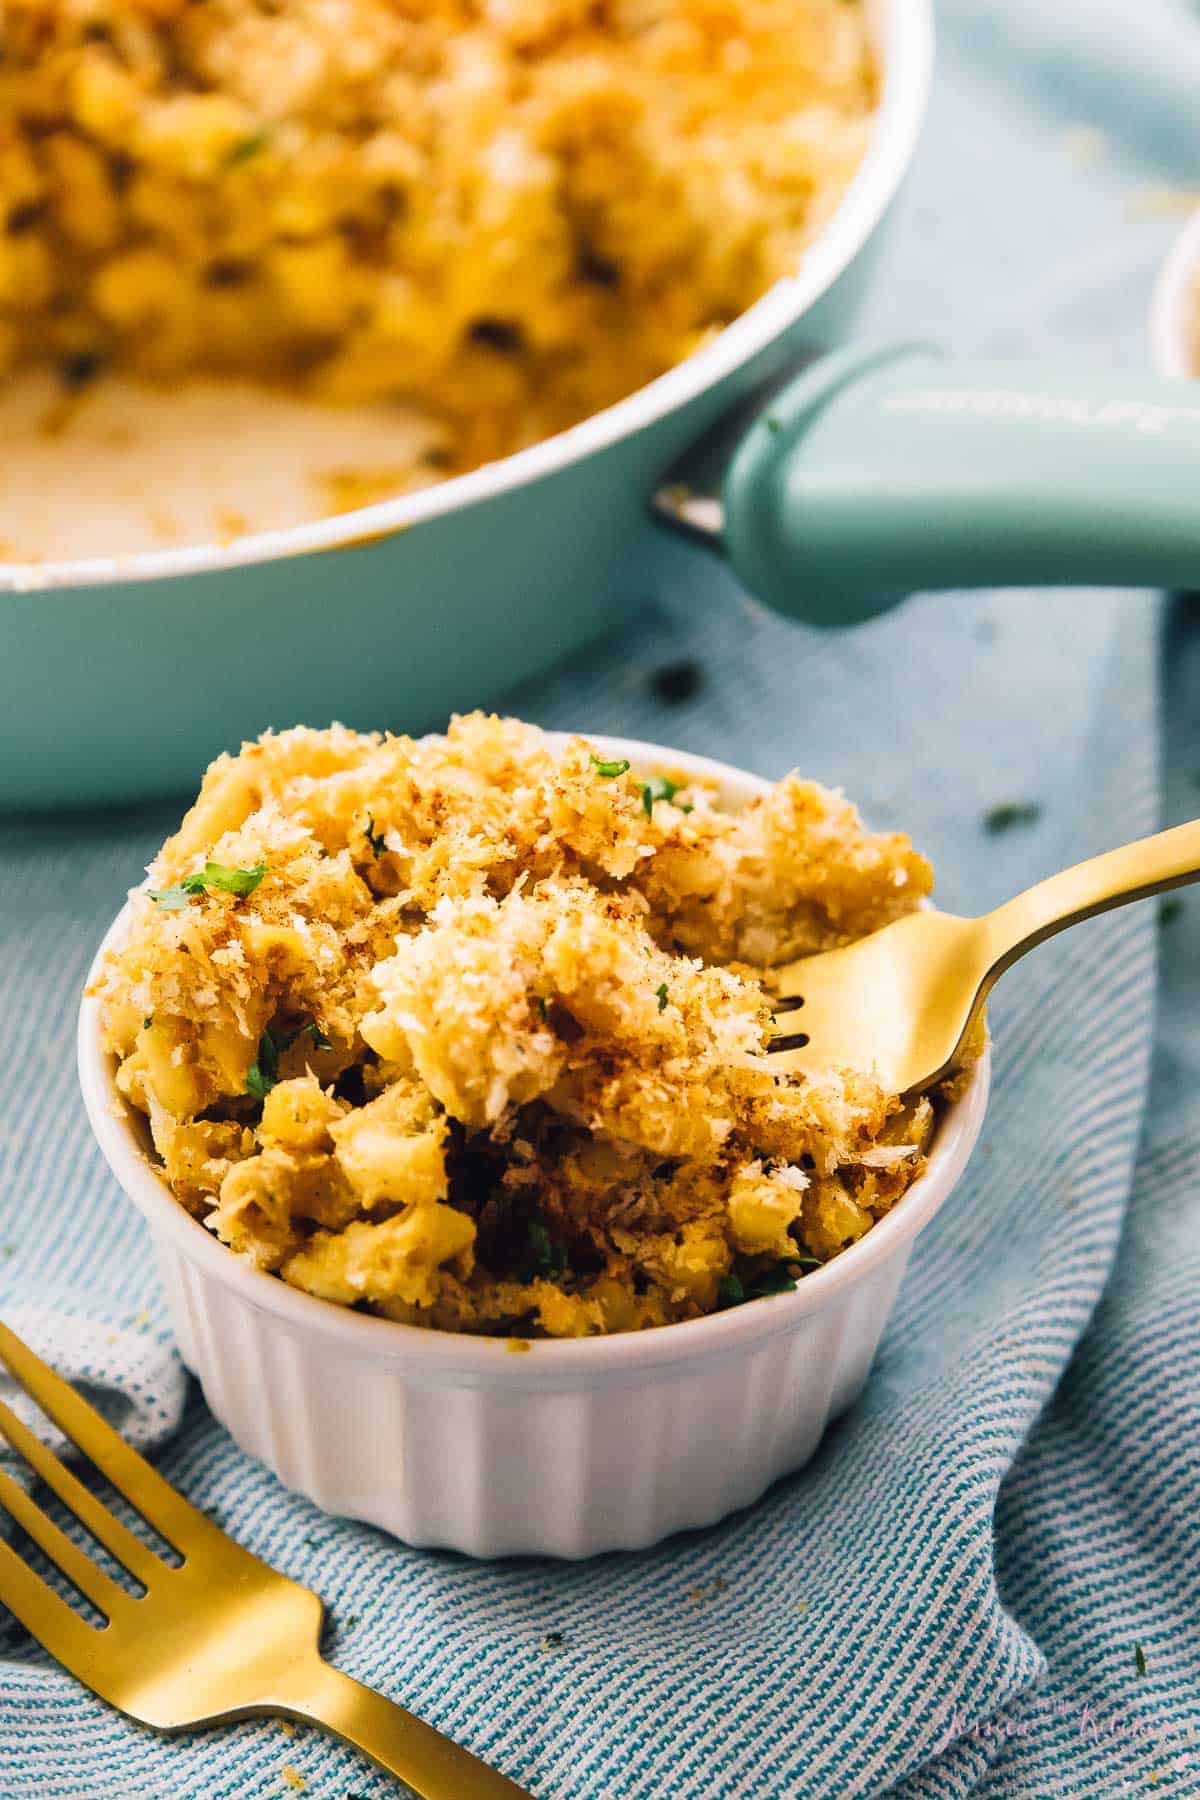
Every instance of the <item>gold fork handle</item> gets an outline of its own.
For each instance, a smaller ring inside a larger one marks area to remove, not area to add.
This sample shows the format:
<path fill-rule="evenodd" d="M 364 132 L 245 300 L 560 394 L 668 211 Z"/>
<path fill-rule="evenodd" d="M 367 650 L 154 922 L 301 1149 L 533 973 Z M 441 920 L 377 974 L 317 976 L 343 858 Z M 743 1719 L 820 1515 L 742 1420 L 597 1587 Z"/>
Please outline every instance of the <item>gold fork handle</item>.
<path fill-rule="evenodd" d="M 1102 854 L 1045 880 L 987 915 L 990 969 L 988 985 L 1025 952 L 1057 932 L 1081 920 L 1135 900 L 1200 880 L 1200 820 L 1193 821 Z"/>
<path fill-rule="evenodd" d="M 298 1669 L 280 1698 L 277 1709 L 298 1720 L 317 1724 L 363 1752 L 384 1769 L 406 1783 L 423 1800 L 532 1800 L 529 1794 L 429 1725 L 394 1702 L 316 1657 Z"/>

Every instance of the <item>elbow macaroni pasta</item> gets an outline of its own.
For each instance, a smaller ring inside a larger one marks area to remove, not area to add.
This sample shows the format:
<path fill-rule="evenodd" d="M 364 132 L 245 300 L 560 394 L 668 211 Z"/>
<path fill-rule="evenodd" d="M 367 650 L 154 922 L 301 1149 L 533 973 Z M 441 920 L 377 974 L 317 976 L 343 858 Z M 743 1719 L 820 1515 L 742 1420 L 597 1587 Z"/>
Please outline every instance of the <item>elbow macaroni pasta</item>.
<path fill-rule="evenodd" d="M 788 1282 L 866 1233 L 919 1174 L 938 1099 L 904 1105 L 859 1070 L 776 1080 L 765 1057 L 771 963 L 850 940 L 919 904 L 932 873 L 904 836 L 868 834 L 846 800 L 794 775 L 735 815 L 720 810 L 706 784 L 602 761 L 582 738 L 555 748 L 534 727 L 477 713 L 424 740 L 298 729 L 266 737 L 213 764 L 193 807 L 132 898 L 133 928 L 99 979 L 105 1033 L 127 1101 L 146 1115 L 155 1151 L 175 1195 L 235 1252 L 318 1297 L 441 1329 L 562 1336 L 629 1330 L 686 1319 Z"/>
<path fill-rule="evenodd" d="M 859 0 L 311 0 L 270 7 L 248 0 L 8 0 L 0 74 L 0 362 L 55 358 L 72 386 L 108 362 L 166 381 L 204 370 L 255 376 L 340 402 L 404 400 L 435 422 L 428 464 L 412 480 L 502 456 L 608 405 L 686 356 L 794 267 L 852 179 L 868 134 L 876 89 Z"/>

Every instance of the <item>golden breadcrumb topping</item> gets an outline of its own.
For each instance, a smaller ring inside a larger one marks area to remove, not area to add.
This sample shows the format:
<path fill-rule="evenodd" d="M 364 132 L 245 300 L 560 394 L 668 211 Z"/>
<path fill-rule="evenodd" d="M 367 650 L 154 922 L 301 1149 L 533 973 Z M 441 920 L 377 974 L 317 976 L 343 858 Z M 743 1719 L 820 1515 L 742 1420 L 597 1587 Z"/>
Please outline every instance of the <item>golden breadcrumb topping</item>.
<path fill-rule="evenodd" d="M 777 1078 L 767 1055 L 770 965 L 847 942 L 914 908 L 931 887 L 931 868 L 902 834 L 871 835 L 845 799 L 793 774 L 739 811 L 722 810 L 715 787 L 668 766 L 645 770 L 514 720 L 473 714 L 426 740 L 299 728 L 267 736 L 210 766 L 196 802 L 131 898 L 132 928 L 96 983 L 120 1092 L 148 1118 L 154 1149 L 176 1197 L 235 1251 L 313 1295 L 441 1329 L 568 1337 L 663 1325 L 786 1286 L 863 1235 L 921 1172 L 937 1099 L 904 1104 L 859 1070 Z"/>
<path fill-rule="evenodd" d="M 73 388 L 110 363 L 164 379 L 220 370 L 286 383 L 335 401 L 405 400 L 437 422 L 427 456 L 437 470 L 466 468 L 534 441 L 613 402 L 680 360 L 798 266 L 805 247 L 834 211 L 864 152 L 877 90 L 860 0 L 166 0 L 7 0 L 0 65 L 0 362 L 53 358 Z M 431 476 L 429 468 L 397 471 L 391 488 Z"/>

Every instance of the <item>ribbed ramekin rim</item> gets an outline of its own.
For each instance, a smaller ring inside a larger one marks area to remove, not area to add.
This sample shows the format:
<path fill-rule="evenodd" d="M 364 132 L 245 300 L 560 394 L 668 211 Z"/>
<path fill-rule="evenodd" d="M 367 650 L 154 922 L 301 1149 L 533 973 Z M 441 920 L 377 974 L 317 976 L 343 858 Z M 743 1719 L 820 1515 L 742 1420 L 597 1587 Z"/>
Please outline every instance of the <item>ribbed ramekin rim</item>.
<path fill-rule="evenodd" d="M 410 1364 L 413 1374 L 460 1376 L 513 1387 L 555 1386 L 560 1378 L 628 1374 L 736 1351 L 799 1325 L 809 1315 L 846 1299 L 870 1274 L 915 1237 L 941 1207 L 963 1171 L 982 1128 L 990 1081 L 990 1056 L 985 1053 L 964 1091 L 943 1116 L 924 1172 L 892 1211 L 824 1268 L 805 1275 L 794 1290 L 691 1320 L 635 1332 L 583 1339 L 532 1339 L 527 1354 L 512 1355 L 509 1340 L 407 1325 L 346 1309 L 295 1289 L 236 1255 L 181 1206 L 147 1157 L 139 1137 L 136 1114 L 116 1089 L 114 1059 L 101 1049 L 98 1001 L 85 991 L 77 1028 L 79 1080 L 90 1125 L 111 1172 L 150 1226 L 205 1276 L 234 1291 L 251 1310 L 271 1313 L 297 1331 L 336 1339 L 344 1353 Z M 679 770 L 717 780 L 725 793 L 745 799 L 770 790 L 771 782 L 710 758 L 646 742 L 590 732 L 582 734 L 606 756 L 627 757 L 637 768 Z M 86 979 L 90 988 L 109 949 L 121 941 L 131 916 L 128 901 L 104 935 Z M 553 742 L 565 741 L 568 733 L 547 733 Z"/>

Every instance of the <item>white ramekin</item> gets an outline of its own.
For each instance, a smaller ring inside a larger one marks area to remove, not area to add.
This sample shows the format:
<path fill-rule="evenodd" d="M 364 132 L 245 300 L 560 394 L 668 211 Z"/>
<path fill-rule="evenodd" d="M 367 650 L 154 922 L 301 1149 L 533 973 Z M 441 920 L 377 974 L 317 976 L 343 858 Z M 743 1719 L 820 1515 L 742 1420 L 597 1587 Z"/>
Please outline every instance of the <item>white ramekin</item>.
<path fill-rule="evenodd" d="M 1155 366 L 1164 376 L 1193 377 L 1200 373 L 1200 210 L 1189 218 L 1162 267 L 1155 289 L 1150 314 L 1150 343 Z"/>
<path fill-rule="evenodd" d="M 827 1267 L 804 1277 L 797 1289 L 698 1320 L 604 1339 L 535 1342 L 519 1355 L 500 1340 L 430 1331 L 352 1312 L 297 1291 L 234 1255 L 177 1203 L 149 1158 L 144 1124 L 114 1086 L 114 1060 L 100 1048 L 98 1003 L 85 997 L 79 1022 L 79 1071 L 88 1118 L 113 1174 L 148 1222 L 181 1355 L 199 1378 L 209 1405 L 240 1446 L 329 1513 L 368 1520 L 414 1545 L 447 1547 L 479 1557 L 538 1552 L 570 1558 L 645 1546 L 679 1530 L 706 1526 L 755 1501 L 771 1483 L 809 1459 L 829 1422 L 852 1403 L 866 1379 L 914 1241 L 957 1183 L 980 1132 L 989 1089 L 987 1060 L 942 1122 L 925 1172 L 891 1214 Z M 601 751 L 647 769 L 680 769 L 719 780 L 725 804 L 740 805 L 770 784 L 710 760 L 632 741 L 600 738 Z M 128 930 L 128 907 L 110 928 L 94 964 Z"/>

